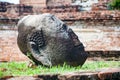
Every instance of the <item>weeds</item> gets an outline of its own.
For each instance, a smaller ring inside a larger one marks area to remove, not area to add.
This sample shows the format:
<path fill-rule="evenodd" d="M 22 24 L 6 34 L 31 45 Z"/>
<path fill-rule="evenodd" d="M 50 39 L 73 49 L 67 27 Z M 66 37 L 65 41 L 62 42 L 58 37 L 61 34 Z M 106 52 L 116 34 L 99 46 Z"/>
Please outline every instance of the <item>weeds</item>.
<path fill-rule="evenodd" d="M 44 74 L 60 74 L 70 72 L 84 71 L 83 70 L 85 71 L 92 70 L 92 71 L 97 70 L 104 68 L 107 68 L 120 67 L 120 61 L 87 61 L 82 67 L 80 66 L 76 67 L 72 67 L 68 65 L 64 64 L 63 66 L 58 66 L 60 65 L 49 68 L 47 68 L 43 66 L 39 66 L 31 68 L 27 66 L 27 62 L 14 62 L 0 63 L 0 77 L 9 76 L 30 76 Z"/>

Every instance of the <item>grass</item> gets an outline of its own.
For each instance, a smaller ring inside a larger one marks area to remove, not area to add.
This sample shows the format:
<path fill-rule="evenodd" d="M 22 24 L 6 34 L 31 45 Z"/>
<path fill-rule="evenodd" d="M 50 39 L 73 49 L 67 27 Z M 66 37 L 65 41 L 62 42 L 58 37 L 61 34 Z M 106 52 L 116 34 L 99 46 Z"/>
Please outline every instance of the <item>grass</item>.
<path fill-rule="evenodd" d="M 92 71 L 97 70 L 104 68 L 107 68 L 120 67 L 120 61 L 90 61 L 92 62 L 88 61 L 81 67 L 80 66 L 76 67 L 71 67 L 67 65 L 64 64 L 63 66 L 55 66 L 50 68 L 42 67 L 44 66 L 39 66 L 31 68 L 27 67 L 27 63 L 25 62 L 14 62 L 0 63 L 0 78 L 6 76 L 29 76 L 44 74 L 57 74 L 62 73 L 60 74 L 64 73 L 69 72 L 84 71 L 83 70 L 85 71 L 92 70 Z"/>

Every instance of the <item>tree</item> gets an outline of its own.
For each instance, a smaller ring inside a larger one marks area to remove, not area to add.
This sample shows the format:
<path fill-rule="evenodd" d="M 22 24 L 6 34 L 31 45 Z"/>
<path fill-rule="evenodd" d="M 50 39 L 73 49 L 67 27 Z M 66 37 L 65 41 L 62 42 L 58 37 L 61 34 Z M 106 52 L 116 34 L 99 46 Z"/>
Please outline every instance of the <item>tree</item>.
<path fill-rule="evenodd" d="M 120 0 L 113 0 L 110 2 L 110 6 L 112 9 L 116 9 L 120 10 Z"/>

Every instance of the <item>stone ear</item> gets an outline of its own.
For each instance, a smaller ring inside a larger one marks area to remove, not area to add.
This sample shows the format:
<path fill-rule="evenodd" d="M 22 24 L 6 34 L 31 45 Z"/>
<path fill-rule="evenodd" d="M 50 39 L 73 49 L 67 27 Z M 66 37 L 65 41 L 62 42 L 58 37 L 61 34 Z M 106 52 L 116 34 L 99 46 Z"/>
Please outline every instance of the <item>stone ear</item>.
<path fill-rule="evenodd" d="M 30 55 L 34 57 L 33 58 L 40 62 L 40 65 L 42 63 L 44 65 L 48 66 L 52 66 L 52 64 L 47 54 L 44 54 L 42 48 L 45 47 L 45 43 L 44 34 L 42 30 L 43 29 L 39 30 L 32 31 L 32 33 L 28 35 L 27 40 L 28 38 L 28 42 L 27 45 L 29 49 L 30 53 L 31 51 Z M 38 64 L 38 62 L 35 63 Z"/>
<path fill-rule="evenodd" d="M 42 28 L 41 30 L 37 30 L 33 31 L 29 34 L 27 40 L 28 38 L 28 42 L 34 42 L 39 48 L 45 46 L 44 34 L 43 33 Z"/>
<path fill-rule="evenodd" d="M 33 57 L 34 56 L 37 60 L 41 54 L 41 47 L 42 49 L 45 45 L 45 40 L 44 39 L 42 30 L 36 30 L 32 31 L 29 35 L 28 33 L 27 40 L 27 46 Z"/>

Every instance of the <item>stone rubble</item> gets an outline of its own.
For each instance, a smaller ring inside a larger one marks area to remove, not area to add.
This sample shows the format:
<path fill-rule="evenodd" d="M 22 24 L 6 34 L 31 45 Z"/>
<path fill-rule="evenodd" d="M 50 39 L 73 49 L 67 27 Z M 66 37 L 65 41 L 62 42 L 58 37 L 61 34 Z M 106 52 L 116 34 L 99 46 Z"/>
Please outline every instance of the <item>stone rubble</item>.
<path fill-rule="evenodd" d="M 107 69 L 103 69 L 98 71 L 93 71 L 81 72 L 77 71 L 79 72 L 70 72 L 62 74 L 50 74 L 44 75 L 46 74 L 42 75 L 30 76 L 12 77 L 13 76 L 9 77 L 1 78 L 0 80 L 120 80 L 120 68 L 105 68 Z"/>

